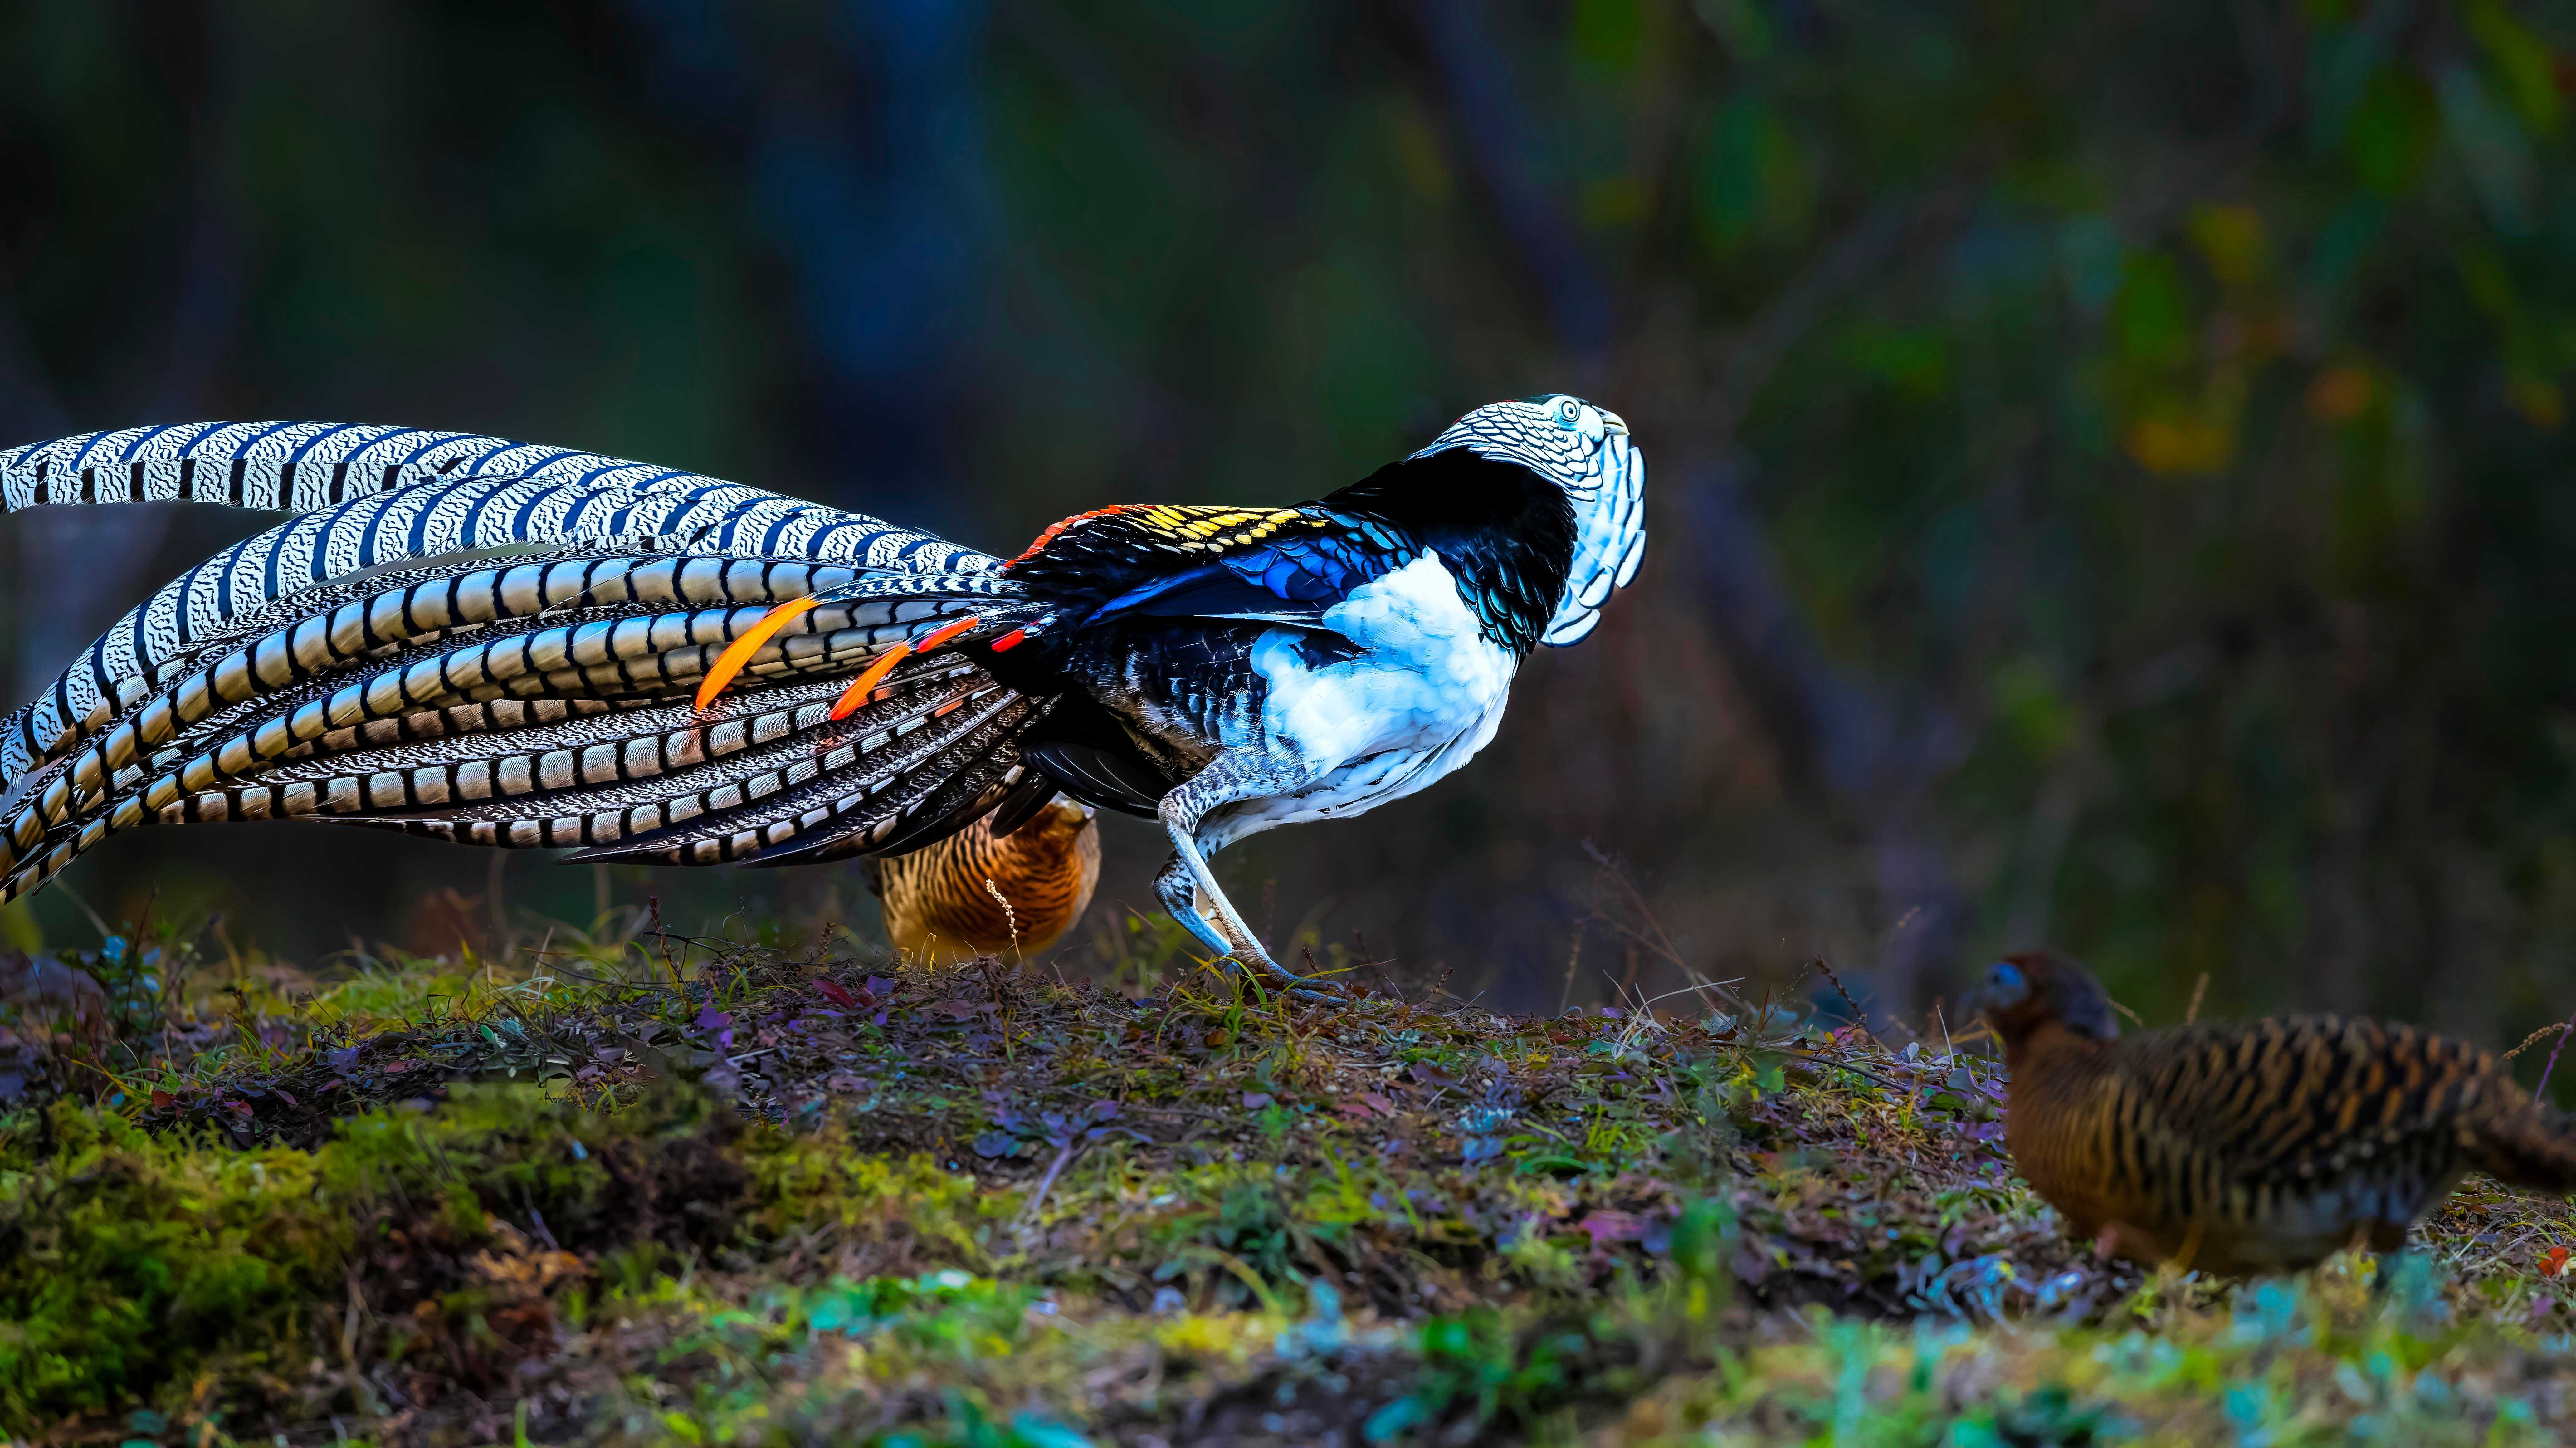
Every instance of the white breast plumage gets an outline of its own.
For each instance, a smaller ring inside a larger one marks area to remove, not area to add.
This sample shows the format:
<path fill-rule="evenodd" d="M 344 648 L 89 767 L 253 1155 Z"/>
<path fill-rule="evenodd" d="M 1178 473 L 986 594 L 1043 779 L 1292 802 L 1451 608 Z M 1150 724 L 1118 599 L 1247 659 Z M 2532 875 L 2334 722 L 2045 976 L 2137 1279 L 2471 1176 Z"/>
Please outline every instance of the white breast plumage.
<path fill-rule="evenodd" d="M 1437 552 L 1427 553 L 1363 586 L 1323 615 L 1321 623 L 1359 648 L 1353 657 L 1310 667 L 1294 630 L 1272 629 L 1256 646 L 1251 660 L 1268 685 L 1260 721 L 1268 746 L 1293 755 L 1316 773 L 1315 783 L 1291 793 L 1230 809 L 1221 829 L 1229 839 L 1282 823 L 1349 814 L 1426 787 L 1462 764 L 1495 733 L 1519 658 L 1484 635 Z"/>

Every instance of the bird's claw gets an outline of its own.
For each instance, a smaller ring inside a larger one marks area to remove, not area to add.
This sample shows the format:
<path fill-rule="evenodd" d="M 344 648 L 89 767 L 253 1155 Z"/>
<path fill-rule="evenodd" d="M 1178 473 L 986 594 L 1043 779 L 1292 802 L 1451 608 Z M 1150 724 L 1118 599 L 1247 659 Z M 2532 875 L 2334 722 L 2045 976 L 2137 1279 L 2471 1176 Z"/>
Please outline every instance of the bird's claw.
<path fill-rule="evenodd" d="M 1235 949 L 1225 957 L 1247 974 L 1267 977 L 1269 985 L 1281 993 L 1299 999 L 1339 1003 L 1342 999 L 1328 982 L 1297 974 L 1280 965 L 1263 951 Z"/>

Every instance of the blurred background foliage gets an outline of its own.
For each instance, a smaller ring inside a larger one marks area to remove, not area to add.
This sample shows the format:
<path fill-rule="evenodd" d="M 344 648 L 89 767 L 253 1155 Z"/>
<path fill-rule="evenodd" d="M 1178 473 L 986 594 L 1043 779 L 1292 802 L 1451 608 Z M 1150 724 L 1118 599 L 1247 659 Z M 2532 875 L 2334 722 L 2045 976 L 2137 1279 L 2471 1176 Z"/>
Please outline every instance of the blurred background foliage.
<path fill-rule="evenodd" d="M 1813 955 L 1881 1010 L 1926 1007 L 1996 949 L 2046 940 L 2089 955 L 2149 1019 L 2172 1019 L 2205 971 L 2212 1008 L 2360 1007 L 2500 1039 L 2576 1010 L 2576 513 L 2566 389 L 2576 364 L 2576 9 L 2423 1 L 1599 0 L 1522 4 L 1028 3 L 147 4 L 0 4 L 0 430 L 8 439 L 185 416 L 313 416 L 495 431 L 701 469 L 928 525 L 1004 552 L 1063 514 L 1117 500 L 1300 500 L 1354 478 L 1492 397 L 1573 389 L 1625 413 L 1655 467 L 1648 566 L 1589 643 L 1531 661 L 1500 740 L 1455 781 L 1367 818 L 1263 835 L 1227 857 L 1269 927 L 1394 958 L 1399 974 L 1523 1009 L 1679 981 L 1677 965 L 1801 989 Z M 143 908 L 224 910 L 232 937 L 303 955 L 379 938 L 434 951 L 508 909 L 574 918 L 655 892 L 677 919 L 858 904 L 848 876 L 569 870 L 353 832 L 265 826 L 130 836 L 37 900 L 33 927 L 66 940 Z M 147 587 L 258 520 L 243 515 L 55 512 L 8 520 L 17 698 Z M 1149 902 L 1152 832 L 1113 820 L 1098 930 Z"/>

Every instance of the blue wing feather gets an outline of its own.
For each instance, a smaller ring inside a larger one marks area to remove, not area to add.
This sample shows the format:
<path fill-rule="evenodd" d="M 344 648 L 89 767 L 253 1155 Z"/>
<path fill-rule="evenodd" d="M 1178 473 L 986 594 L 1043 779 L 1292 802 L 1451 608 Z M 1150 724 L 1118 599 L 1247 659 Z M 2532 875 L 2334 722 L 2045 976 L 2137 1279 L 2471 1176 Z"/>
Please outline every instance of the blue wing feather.
<path fill-rule="evenodd" d="M 1325 533 L 1270 540 L 1131 588 L 1100 606 L 1092 615 L 1095 622 L 1125 615 L 1255 620 L 1310 624 L 1355 589 L 1404 562 L 1405 554 L 1351 536 Z"/>

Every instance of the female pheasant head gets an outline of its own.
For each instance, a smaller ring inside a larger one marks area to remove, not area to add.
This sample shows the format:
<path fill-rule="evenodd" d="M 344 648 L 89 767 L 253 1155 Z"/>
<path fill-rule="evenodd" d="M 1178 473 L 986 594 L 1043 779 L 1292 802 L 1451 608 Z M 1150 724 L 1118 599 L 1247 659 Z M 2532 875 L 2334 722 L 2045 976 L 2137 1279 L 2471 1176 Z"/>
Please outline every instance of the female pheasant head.
<path fill-rule="evenodd" d="M 2054 1025 L 2078 1037 L 2104 1042 L 2118 1038 L 2118 1029 L 2107 993 L 2087 968 L 2070 958 L 2048 950 L 2008 955 L 1992 965 L 1978 993 L 1983 1014 L 2003 1042 L 2009 1062 L 2044 1028 Z"/>
<path fill-rule="evenodd" d="M 1572 564 L 1539 641 L 1556 647 L 1576 643 L 1591 631 L 1610 592 L 1631 582 L 1642 560 L 1645 540 L 1643 501 L 1645 466 L 1621 417 L 1570 395 L 1548 394 L 1482 406 L 1460 418 L 1412 458 L 1420 459 L 1456 449 L 1521 466 L 1552 481 L 1563 492 L 1572 513 L 1574 531 Z"/>

